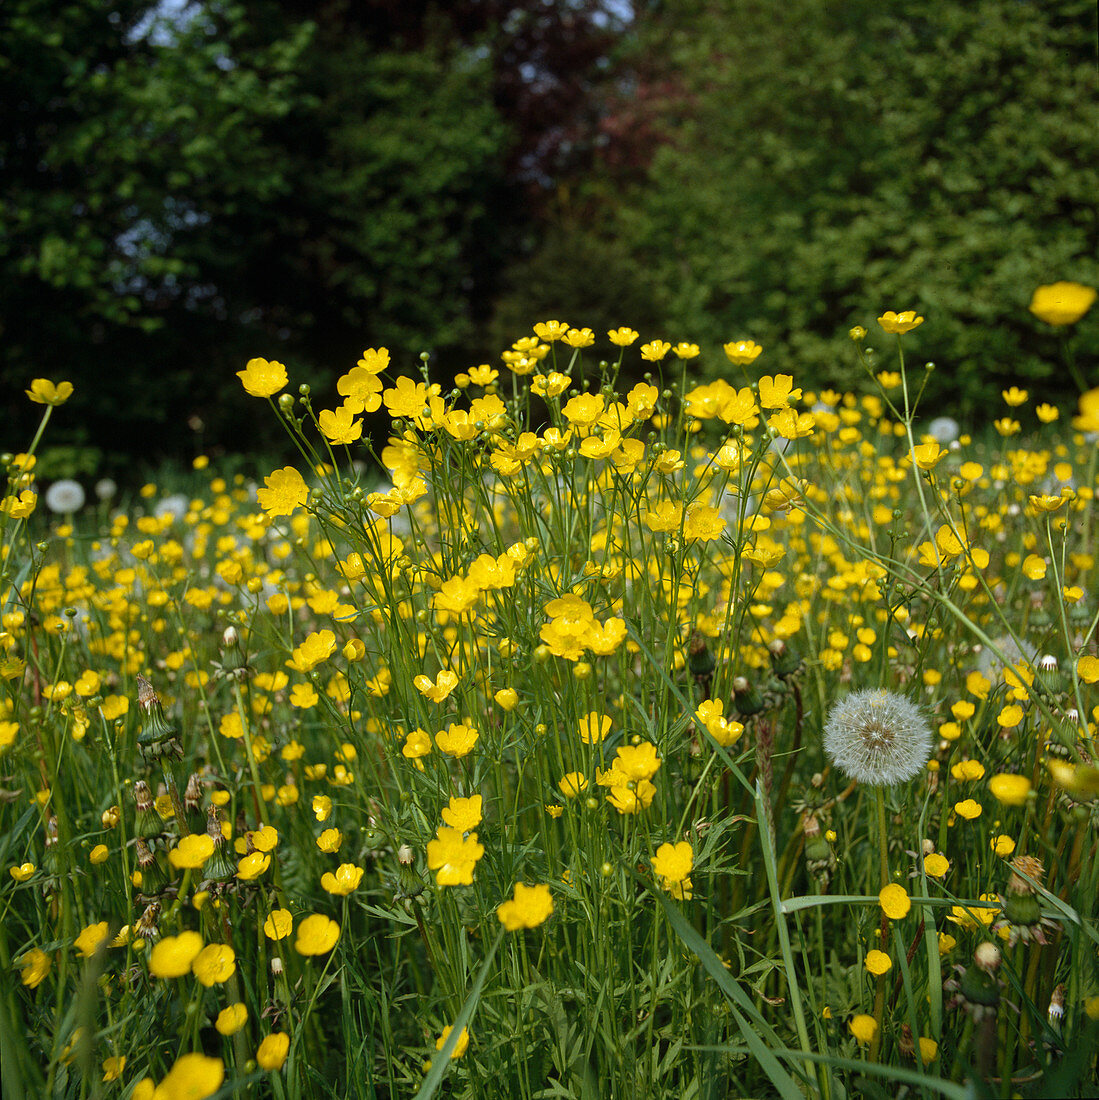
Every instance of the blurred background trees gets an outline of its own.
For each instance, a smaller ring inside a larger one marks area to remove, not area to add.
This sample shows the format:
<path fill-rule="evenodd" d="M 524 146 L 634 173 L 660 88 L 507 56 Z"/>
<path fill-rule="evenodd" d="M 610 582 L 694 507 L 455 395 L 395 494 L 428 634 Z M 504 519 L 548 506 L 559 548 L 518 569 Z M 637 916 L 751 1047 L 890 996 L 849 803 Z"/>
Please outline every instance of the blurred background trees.
<path fill-rule="evenodd" d="M 406 371 L 426 349 L 440 378 L 496 357 L 504 345 L 550 315 L 599 330 L 627 322 L 650 336 L 701 342 L 711 371 L 722 371 L 721 341 L 747 335 L 765 345 L 766 371 L 790 370 L 808 384 L 859 385 L 844 333 L 887 308 L 917 308 L 929 318 L 911 346 L 939 364 L 931 393 L 963 417 L 986 406 L 1010 380 L 1066 397 L 1060 337 L 1025 310 L 1034 285 L 1062 279 L 1099 283 L 1095 194 L 1099 192 L 1099 102 L 1095 94 L 1095 6 L 1082 0 L 951 0 L 738 2 L 585 0 L 459 0 L 446 4 L 392 0 L 261 0 L 153 5 L 137 0 L 7 0 L 0 13 L 0 374 L 9 394 L 41 375 L 72 380 L 78 389 L 53 438 L 124 455 L 177 455 L 213 445 L 237 451 L 275 445 L 268 422 L 240 394 L 233 373 L 253 354 L 281 360 L 319 392 L 368 346 L 388 345 Z M 1089 315 L 1071 338 L 1085 371 L 1099 350 L 1099 320 Z M 17 450 L 32 416 L 17 401 L 0 444 Z"/>

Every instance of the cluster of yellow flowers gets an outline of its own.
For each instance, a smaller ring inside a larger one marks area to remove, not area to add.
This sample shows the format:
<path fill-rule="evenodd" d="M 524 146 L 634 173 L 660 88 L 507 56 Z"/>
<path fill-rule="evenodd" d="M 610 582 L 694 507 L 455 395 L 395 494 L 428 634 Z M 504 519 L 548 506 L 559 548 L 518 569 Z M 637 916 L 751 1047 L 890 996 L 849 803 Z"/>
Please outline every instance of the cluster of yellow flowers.
<path fill-rule="evenodd" d="M 166 1007 L 170 982 L 226 1043 L 143 1058 L 133 1096 L 210 1095 L 249 1060 L 267 1072 L 283 1072 L 330 973 L 384 929 L 417 932 L 439 1004 L 459 1004 L 469 983 L 470 936 L 572 928 L 621 919 L 654 953 L 668 929 L 637 909 L 635 880 L 683 905 L 706 906 L 706 930 L 727 936 L 726 915 L 752 900 L 756 829 L 780 855 L 783 880 L 825 890 L 837 867 L 834 847 L 862 843 L 843 783 L 820 751 L 825 711 L 853 688 L 895 688 L 912 702 L 859 733 L 880 740 L 851 773 L 865 784 L 913 778 L 926 808 L 907 887 L 891 882 L 877 896 L 882 924 L 946 916 L 932 943 L 946 957 L 962 936 L 1041 937 L 1021 876 L 992 894 L 986 858 L 1023 854 L 1034 813 L 1094 832 L 1095 559 L 1091 532 L 1099 390 L 1081 397 L 1074 435 L 1018 447 L 1004 428 L 992 447 L 904 416 L 889 391 L 908 384 L 903 372 L 879 372 L 875 394 L 810 393 L 787 374 L 748 375 L 763 348 L 744 338 L 723 348 L 736 377 L 671 383 L 647 374 L 624 393 L 585 382 L 583 352 L 601 340 L 591 331 L 551 319 L 452 386 L 393 373 L 390 352 L 371 347 L 335 385 L 342 404 L 315 412 L 311 396 L 291 397 L 283 364 L 253 358 L 239 374 L 246 393 L 269 400 L 306 458 L 251 484 L 205 474 L 172 506 L 148 485 L 140 508 L 79 541 L 69 520 L 52 530 L 54 554 L 14 578 L 0 624 L 0 754 L 20 771 L 38 822 L 11 849 L 10 886 L 27 935 L 16 955 L 27 994 L 58 977 L 58 957 L 111 965 L 107 1001 L 119 1012 L 141 983 Z M 0 535 L 34 519 L 33 453 L 9 461 Z M 838 928 L 853 971 L 880 981 L 898 959 L 886 936 L 858 943 Z M 844 1042 L 877 1047 L 893 1025 L 852 996 Z M 675 360 L 685 380 L 702 353 L 695 344 L 652 339 L 637 348 L 643 365 Z M 1073 842 L 1050 869 L 1025 865 L 1042 890 L 1080 877 L 1085 842 Z M 101 886 L 74 911 L 65 884 L 86 839 L 86 874 Z M 102 1030 L 104 1077 L 118 1079 L 137 1059 Z M 1081 302 L 1062 291 L 1031 308 L 1054 325 Z M 926 726 L 927 745 L 897 766 L 892 738 Z M 622 327 L 608 333 L 616 378 L 639 333 Z M 910 310 L 880 317 L 882 330 L 905 339 L 924 319 Z M 37 380 L 27 393 L 49 409 L 64 403 L 72 388 Z M 936 1060 L 943 1021 L 918 1040 L 924 1066 Z M 1025 417 L 1029 394 L 1015 386 L 1003 394 L 1012 416 Z M 342 447 L 377 460 L 371 473 L 356 472 Z M 375 447 L 369 417 L 385 409 L 390 422 Z M 449 1030 L 416 1048 L 443 1050 Z M 1040 405 L 1036 429 L 1061 415 Z M 465 1055 L 471 1036 L 463 1030 L 451 1057 Z"/>

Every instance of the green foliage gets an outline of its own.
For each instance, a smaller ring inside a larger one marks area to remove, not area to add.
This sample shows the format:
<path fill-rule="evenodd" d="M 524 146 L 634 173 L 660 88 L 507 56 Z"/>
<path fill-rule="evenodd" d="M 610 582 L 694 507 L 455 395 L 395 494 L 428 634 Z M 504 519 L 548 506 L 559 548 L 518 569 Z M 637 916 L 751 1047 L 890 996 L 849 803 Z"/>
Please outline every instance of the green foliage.
<path fill-rule="evenodd" d="M 666 336 L 712 343 L 747 335 L 766 345 L 768 370 L 795 370 L 802 379 L 848 387 L 858 380 L 854 359 L 837 363 L 835 337 L 887 309 L 917 309 L 928 317 L 915 353 L 939 364 L 928 395 L 967 415 L 995 400 L 1002 386 L 1015 380 L 1056 395 L 1063 383 L 1062 353 L 1053 330 L 1026 312 L 1034 286 L 1062 279 L 1099 282 L 1094 196 L 1099 190 L 1099 109 L 1094 94 L 1094 7 L 1076 2 L 847 4 L 841 8 L 816 0 L 771 4 L 708 5 L 685 1 L 661 5 L 642 19 L 642 62 L 663 56 L 665 74 L 680 83 L 692 109 L 655 154 L 644 182 L 607 202 L 601 221 L 606 232 L 628 242 L 634 259 L 614 272 L 642 266 L 660 293 Z M 1073 337 L 1080 360 L 1099 351 L 1099 328 L 1091 317 Z"/>
<path fill-rule="evenodd" d="M 256 28 L 263 11 L 215 4 L 168 24 L 152 22 L 148 3 L 130 3 L 114 18 L 94 2 L 72 3 L 62 18 L 40 0 L 17 0 L 0 18 L 6 58 L 0 73 L 0 96 L 17 106 L 0 121 L 0 156 L 6 178 L 0 200 L 0 288 L 4 334 L 0 376 L 14 388 L 41 374 L 63 376 L 76 383 L 79 433 L 96 441 L 113 434 L 120 449 L 149 452 L 180 441 L 187 420 L 232 446 L 269 439 L 225 379 L 252 354 L 346 369 L 366 344 L 402 341 L 411 347 L 455 346 L 471 336 L 470 302 L 501 243 L 490 232 L 489 212 L 498 209 L 506 131 L 489 93 L 487 63 L 470 50 L 428 40 L 413 54 L 337 37 L 308 19 L 272 18 Z M 117 438 L 121 409 L 129 435 Z"/>

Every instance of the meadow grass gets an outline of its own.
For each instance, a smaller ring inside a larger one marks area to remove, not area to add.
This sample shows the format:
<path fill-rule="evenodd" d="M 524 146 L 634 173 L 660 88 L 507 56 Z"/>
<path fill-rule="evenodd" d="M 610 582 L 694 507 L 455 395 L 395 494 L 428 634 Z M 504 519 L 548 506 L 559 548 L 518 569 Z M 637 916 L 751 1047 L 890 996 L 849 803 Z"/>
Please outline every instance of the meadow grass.
<path fill-rule="evenodd" d="M 914 314 L 883 315 L 897 359 L 881 371 L 852 331 L 873 392 L 805 394 L 789 376 L 759 375 L 752 341 L 729 343 L 720 382 L 694 346 L 542 323 L 490 365 L 459 375 L 447 391 L 371 348 L 322 401 L 277 363 L 252 359 L 240 380 L 285 426 L 301 458 L 254 485 L 199 458 L 186 480 L 144 486 L 133 507 L 48 515 L 37 499 L 35 452 L 66 387 L 38 379 L 27 393 L 45 407 L 42 428 L 25 452 L 5 456 L 8 485 L 0 510 L 0 1029 L 3 1096 L 610 1097 L 1094 1095 L 1099 1015 L 1096 830 L 1097 596 L 1093 522 L 1099 390 L 1060 411 L 1010 389 L 994 432 L 977 442 L 918 413 L 923 373 L 904 364 Z M 391 433 L 377 448 L 363 436 L 363 417 L 385 408 Z M 623 369 L 644 381 L 616 390 Z"/>

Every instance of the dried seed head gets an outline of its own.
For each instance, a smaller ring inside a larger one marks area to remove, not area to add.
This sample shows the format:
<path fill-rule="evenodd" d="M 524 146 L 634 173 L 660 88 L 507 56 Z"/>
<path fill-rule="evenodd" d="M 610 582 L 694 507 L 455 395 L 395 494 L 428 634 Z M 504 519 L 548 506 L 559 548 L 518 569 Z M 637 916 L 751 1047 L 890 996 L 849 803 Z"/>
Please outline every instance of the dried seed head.
<path fill-rule="evenodd" d="M 155 690 L 150 682 L 144 677 L 138 674 L 137 678 L 138 694 L 138 701 L 141 707 L 147 712 L 156 704 L 159 703 L 159 698 Z"/>

